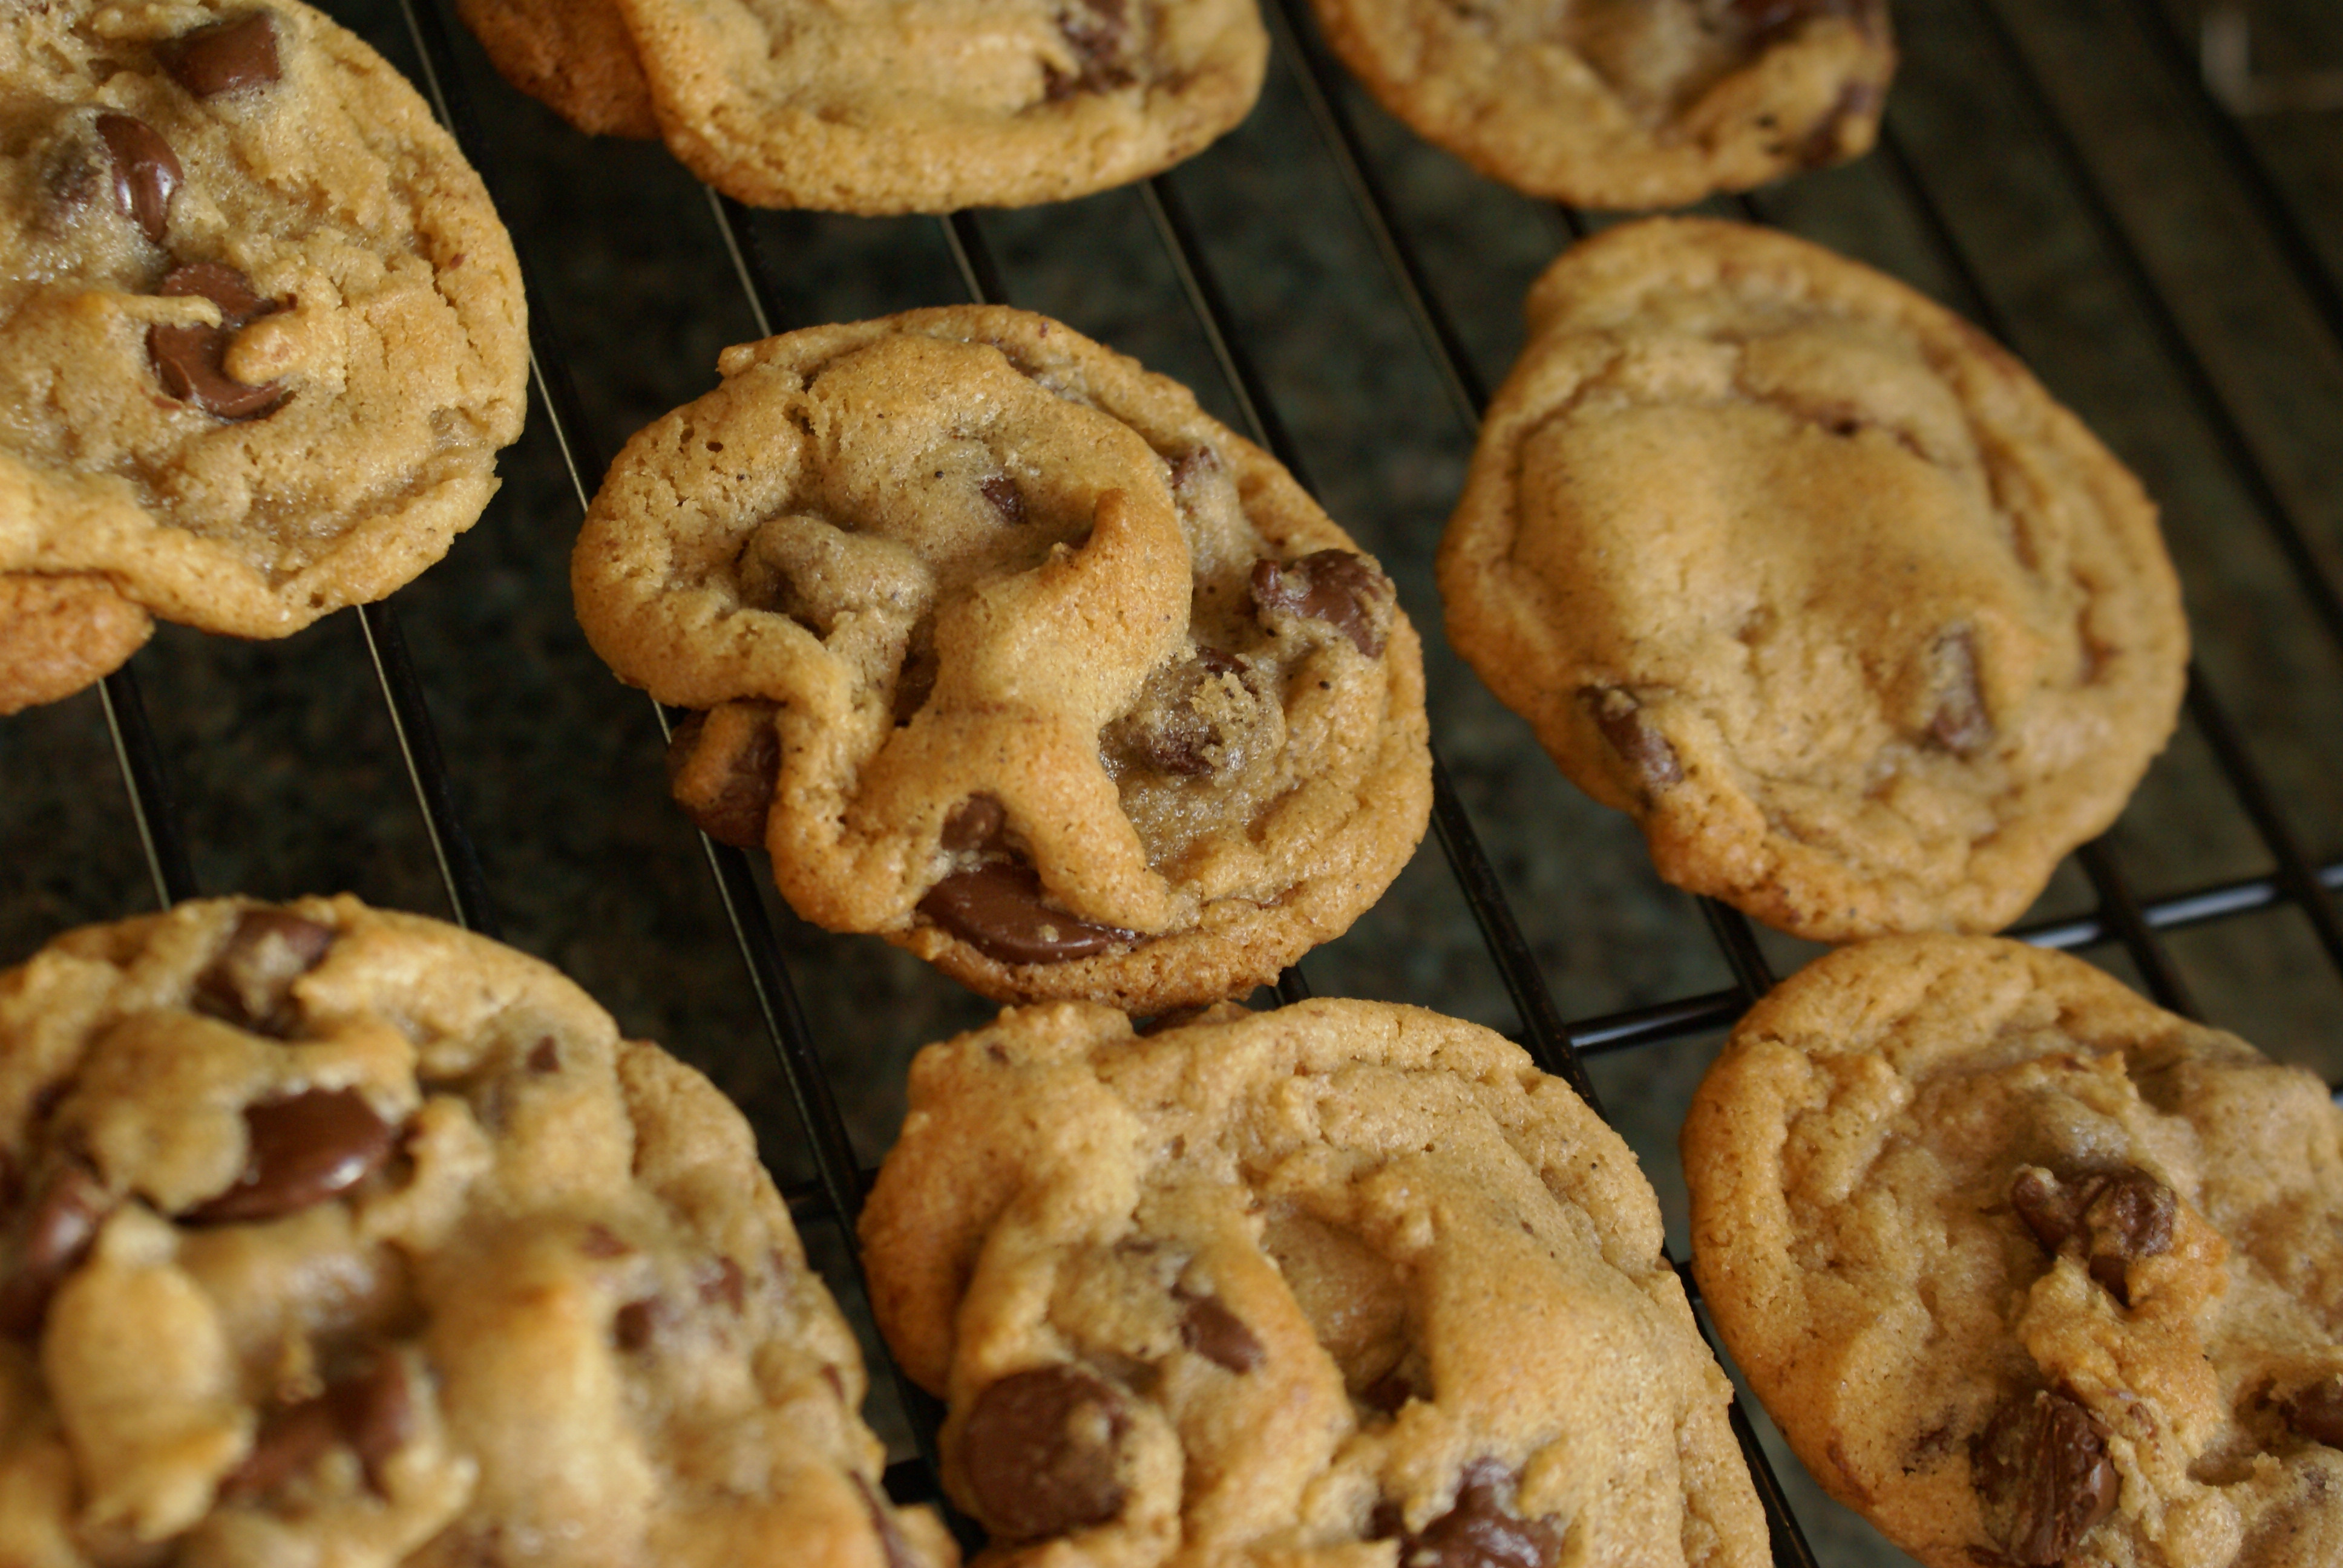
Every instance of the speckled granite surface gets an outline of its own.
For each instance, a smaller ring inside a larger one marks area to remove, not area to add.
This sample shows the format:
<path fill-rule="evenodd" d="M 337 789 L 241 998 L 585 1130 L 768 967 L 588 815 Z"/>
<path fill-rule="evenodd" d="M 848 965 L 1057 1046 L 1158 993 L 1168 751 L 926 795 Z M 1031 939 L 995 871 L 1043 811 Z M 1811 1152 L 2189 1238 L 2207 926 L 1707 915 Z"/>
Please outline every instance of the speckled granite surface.
<path fill-rule="evenodd" d="M 1972 276 L 2016 349 L 2137 468 L 2164 504 L 2207 678 L 2246 736 L 2287 826 L 2315 859 L 2343 854 L 2343 651 L 2268 522 L 2282 511 L 2321 570 L 2343 579 L 2343 351 L 2141 18 L 2148 0 L 1897 0 L 1906 65 L 1888 116 L 1896 152 L 1760 194 L 1761 216 L 1885 267 L 1973 314 Z M 1577 796 L 1442 644 L 1429 560 L 1472 440 L 1312 121 L 1285 53 L 1252 119 L 1172 180 L 1307 477 L 1333 513 L 1390 566 L 1428 641 L 1434 734 L 1564 1014 L 1581 1018 L 1720 990 L 1731 978 L 1694 903 L 1655 881 L 1629 824 Z M 801 1141 L 699 844 L 664 799 L 656 716 L 591 657 L 568 614 L 565 561 L 579 500 L 540 407 L 483 523 L 396 603 L 505 936 L 570 971 L 635 1030 L 698 1061 L 751 1111 L 777 1171 L 802 1175 Z M 354 613 L 278 644 L 238 644 L 166 628 L 135 662 L 206 890 L 273 895 L 347 889 L 380 903 L 444 914 L 448 906 Z M 541 349 L 566 362 L 585 417 L 578 439 L 588 477 L 633 427 L 712 384 L 717 349 L 757 331 L 705 194 L 656 147 L 584 141 L 492 78 L 466 44 L 468 74 L 499 202 L 534 267 Z M 0 723 L 0 961 L 14 961 L 61 927 L 150 908 L 154 897 L 96 693 Z M 981 218 L 1014 302 L 1048 311 L 1190 383 L 1223 418 L 1238 413 L 1138 195 Z M 1563 216 L 1474 177 L 1349 94 L 1343 98 L 1480 383 L 1494 383 L 1518 345 L 1521 291 L 1571 233 Z M 769 902 L 816 1039 L 866 1160 L 890 1138 L 909 1054 L 989 1010 L 883 943 L 816 932 Z M 2299 912 L 2279 907 L 2176 932 L 2167 946 L 2203 1012 L 2281 1055 L 2343 1077 L 2343 987 Z M 1437 848 L 1429 843 L 1382 907 L 1304 967 L 1318 991 L 1414 1000 L 1513 1030 L 1518 1023 Z M 786 327 L 965 297 L 939 223 L 776 214 L 749 222 Z M 2272 859 L 2196 724 L 2187 725 L 2113 836 L 2122 870 L 2146 898 L 2262 874 Z M 1595 1079 L 1682 1229 L 1673 1132 L 1714 1040 L 1697 1039 L 1600 1058 Z M 2343 115 L 2289 114 L 2247 126 L 2331 280 L 2343 267 Z M 2324 0 L 2264 0 L 2253 6 L 2266 66 L 2343 66 L 2343 18 Z M 1801 1515 L 1827 1564 L 1901 1561 L 1796 1479 Z M 352 0 L 330 5 L 412 74 L 414 51 L 395 8 Z M 2069 867 L 2041 912 L 2069 916 L 2090 907 L 2090 886 Z M 2071 134 L 2093 183 L 2078 185 L 2059 136 Z M 1767 939 L 1779 969 L 1801 954 Z"/>

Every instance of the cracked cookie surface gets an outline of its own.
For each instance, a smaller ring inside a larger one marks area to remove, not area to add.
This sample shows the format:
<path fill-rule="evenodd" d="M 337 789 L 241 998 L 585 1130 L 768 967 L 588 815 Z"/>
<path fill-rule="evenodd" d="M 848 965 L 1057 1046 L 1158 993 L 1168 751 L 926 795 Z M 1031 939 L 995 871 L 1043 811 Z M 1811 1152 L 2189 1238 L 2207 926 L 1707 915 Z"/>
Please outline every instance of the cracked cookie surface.
<path fill-rule="evenodd" d="M 659 136 L 703 180 L 750 205 L 877 214 L 1055 202 L 1140 178 L 1188 157 L 1242 120 L 1259 94 L 1268 45 L 1252 0 L 860 0 L 848 4 L 780 0 L 461 0 L 461 8 L 508 79 L 587 130 Z"/>
<path fill-rule="evenodd" d="M 2313 1074 L 2269 1061 L 2237 1038 L 2165 1013 L 2081 960 L 1999 940 L 1929 935 L 1879 939 L 1825 956 L 1780 986 L 1744 1020 L 1697 1094 L 1683 1136 L 1694 1223 L 1693 1265 L 1726 1347 L 1816 1479 L 1932 1568 L 2063 1564 L 2067 1568 L 2309 1568 L 2343 1557 L 2343 1117 Z"/>
<path fill-rule="evenodd" d="M 1532 195 L 1601 209 L 1685 206 L 1715 192 L 1745 190 L 1801 168 L 1825 166 L 1863 154 L 1873 145 L 1896 59 L 1885 0 L 1564 0 L 1547 5 L 1520 0 L 1312 0 L 1330 44 L 1386 107 L 1424 136 L 1490 176 Z"/>
<path fill-rule="evenodd" d="M 1075 1002 L 1007 1011 L 993 1025 L 926 1050 L 912 1066 L 910 1114 L 861 1218 L 875 1314 L 905 1370 L 951 1405 L 940 1438 L 947 1488 L 993 1535 L 982 1563 L 1387 1568 L 1394 1563 L 1463 1568 L 1754 1568 L 1769 1561 L 1763 1518 L 1726 1420 L 1729 1387 L 1697 1335 L 1682 1286 L 1664 1257 L 1658 1206 L 1627 1148 L 1570 1090 L 1493 1031 L 1411 1007 L 1319 1000 L 1253 1016 L 1232 1006 L 1143 1038 L 1115 1010 Z"/>
<path fill-rule="evenodd" d="M 452 927 L 336 898 L 274 907 L 222 900 L 68 934 L 0 978 L 0 1563 L 63 1568 L 169 1562 L 190 1568 L 282 1564 L 818 1564 L 821 1568 L 950 1568 L 955 1552 L 926 1512 L 890 1509 L 878 1488 L 882 1450 L 856 1413 L 865 1382 L 856 1342 L 806 1258 L 742 1119 L 706 1080 L 652 1045 L 621 1040 L 609 1016 L 549 967 Z"/>
<path fill-rule="evenodd" d="M 1788 236 L 1716 222 L 1662 218 L 1615 229 L 1565 252 L 1530 293 L 1530 343 L 1492 407 L 1438 561 L 1452 642 L 1578 786 L 1638 819 L 1662 876 L 1815 941 L 1921 929 L 1996 930 L 2022 915 L 2065 853 L 2111 823 L 2176 722 L 2187 658 L 2187 628 L 2151 505 L 2131 475 L 2013 358 L 1957 317 L 1889 278 Z"/>
<path fill-rule="evenodd" d="M 494 454 L 519 433 L 526 368 L 525 318 L 516 261 L 482 186 L 409 86 L 365 45 L 295 0 L 259 6 L 175 0 L 114 5 L 60 0 L 12 7 L 0 22 L 0 580 L 10 584 L 0 615 L 0 709 L 57 696 L 116 667 L 143 640 L 148 614 L 241 637 L 285 636 L 340 606 L 382 598 L 439 558 L 495 491 Z"/>
<path fill-rule="evenodd" d="M 699 715 L 679 728 L 669 755 L 673 793 L 711 837 L 770 850 L 776 883 L 798 912 L 831 930 L 880 932 L 998 1000 L 1081 995 L 1146 1012 L 1237 995 L 1349 926 L 1400 870 L 1423 833 L 1431 794 L 1420 648 L 1387 579 L 1271 458 L 1201 412 L 1187 391 L 1041 317 L 999 307 L 959 307 L 805 331 L 726 351 L 723 387 L 638 434 L 592 505 L 573 560 L 573 588 L 588 639 L 621 678 Z"/>

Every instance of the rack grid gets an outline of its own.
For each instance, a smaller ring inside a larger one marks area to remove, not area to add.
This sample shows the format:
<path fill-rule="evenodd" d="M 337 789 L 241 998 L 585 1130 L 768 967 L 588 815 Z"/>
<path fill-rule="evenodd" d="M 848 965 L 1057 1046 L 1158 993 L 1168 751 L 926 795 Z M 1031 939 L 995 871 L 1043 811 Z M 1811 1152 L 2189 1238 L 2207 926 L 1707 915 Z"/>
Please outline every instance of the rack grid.
<path fill-rule="evenodd" d="M 2117 410 L 2148 364 L 2143 414 L 2110 434 L 2162 492 L 2191 596 L 2224 618 L 2209 658 L 2193 666 L 2185 721 L 2187 787 L 2080 851 L 2021 937 L 2101 958 L 2175 1011 L 2230 1023 L 2234 1009 L 2199 1005 L 2205 978 L 2233 1000 L 2258 982 L 2255 961 L 2193 960 L 2175 949 L 2182 933 L 2230 929 L 2284 956 L 2278 1052 L 2343 1070 L 2310 1037 L 2343 1012 L 2342 859 L 2343 820 L 2317 787 L 2335 777 L 2328 713 L 2343 713 L 2343 513 L 2319 484 L 2343 405 L 2343 236 L 2324 233 L 2299 173 L 2306 146 L 2343 179 L 2343 123 L 2240 124 L 2201 85 L 2181 14 L 2164 0 L 1902 0 L 1907 64 L 1880 150 L 1865 166 L 1712 205 L 1712 210 L 1861 246 L 2029 357 L 2056 389 Z M 1298 0 L 1270 0 L 1274 150 L 1339 189 L 1393 341 L 1418 357 L 1413 380 L 1452 457 L 1469 445 L 1527 267 L 1600 221 L 1509 197 L 1413 144 L 1342 78 Z M 1550 829 L 1511 808 L 1482 729 L 1465 726 L 1463 763 L 1436 759 L 1433 831 L 1453 882 L 1443 906 L 1467 913 L 1516 1039 L 1601 1109 L 1594 1062 L 1636 1049 L 1696 1043 L 1730 1025 L 1802 951 L 1705 900 L 1667 939 L 1712 950 L 1613 1008 L 1572 1015 L 1557 998 L 1591 990 L 1570 955 L 1601 910 L 1517 907 L 1544 883 L 1530 870 L 1576 852 L 1576 818 Z M 577 334 L 576 289 L 544 288 L 548 250 L 577 240 L 568 214 L 533 226 L 513 215 L 546 207 L 508 167 L 512 134 L 565 136 L 496 81 L 434 0 L 345 0 L 333 10 L 410 72 L 468 150 L 515 227 L 531 286 L 536 443 L 567 498 L 498 504 L 482 527 L 534 530 L 538 562 L 561 559 L 628 398 L 586 397 L 618 362 Z M 738 292 L 709 310 L 710 343 L 812 324 L 830 293 L 861 298 L 873 255 L 924 301 L 1033 303 L 1030 280 L 1084 265 L 1074 216 L 957 214 L 942 220 L 829 220 L 753 213 L 708 191 L 700 227 L 653 238 L 709 252 L 684 269 Z M 1157 293 L 1186 313 L 1186 361 L 1209 405 L 1281 457 L 1304 482 L 1327 443 L 1304 377 L 1266 363 L 1299 354 L 1258 301 L 1234 298 L 1224 220 L 1251 198 L 1244 152 L 1222 148 L 1130 193 L 1111 266 L 1152 244 Z M 699 849 L 779 1076 L 787 1120 L 750 1106 L 801 1225 L 827 1235 L 827 1271 L 850 1302 L 861 1292 L 851 1227 L 876 1151 L 860 1149 L 788 955 L 801 944 L 749 855 L 700 839 Z M 468 830 L 463 798 L 494 760 L 440 745 L 442 725 L 500 698 L 485 668 L 466 683 L 427 678 L 389 601 L 353 615 L 444 910 L 469 929 L 501 935 L 494 841 Z M 202 840 L 186 807 L 139 676 L 171 652 L 161 644 L 106 682 L 98 701 L 153 894 L 167 903 L 196 893 Z M 1822 1508 L 1788 1461 L 1780 1479 L 1745 1416 L 1735 1412 L 1784 1565 L 1885 1561 L 1875 1544 L 1835 1522 L 1824 1552 L 1806 1538 Z M 1393 567 L 1413 616 L 1437 640 L 1423 567 L 1444 506 L 1344 522 Z M 899 1497 L 933 1500 L 935 1406 L 877 1352 L 910 1451 L 888 1474 Z M 2032 221 L 2044 248 L 2070 250 L 2063 279 L 1996 261 L 1996 243 Z M 2231 334 L 2238 307 L 2188 293 L 2208 269 L 2234 269 L 2268 315 Z M 2251 377 L 2273 358 L 2298 355 L 2294 415 L 2278 418 Z M 2122 112 L 2151 118 L 2170 180 L 2142 179 Z M 0 732 L 12 779 L 29 780 L 53 730 Z M 2202 812 L 2232 819 L 2224 852 L 2166 852 Z M 2193 457 L 2167 464 L 2151 437 L 2175 427 Z M 2318 36 L 2315 0 L 2293 0 L 2291 20 Z M 747 1045 L 697 1041 L 703 1067 Z M 1434 745 L 1454 751 L 1435 684 Z M 2083 81 L 2061 71 L 2097 51 Z M 1724 986 L 1672 982 L 1721 970 Z M 1290 971 L 1281 999 L 1309 994 Z"/>

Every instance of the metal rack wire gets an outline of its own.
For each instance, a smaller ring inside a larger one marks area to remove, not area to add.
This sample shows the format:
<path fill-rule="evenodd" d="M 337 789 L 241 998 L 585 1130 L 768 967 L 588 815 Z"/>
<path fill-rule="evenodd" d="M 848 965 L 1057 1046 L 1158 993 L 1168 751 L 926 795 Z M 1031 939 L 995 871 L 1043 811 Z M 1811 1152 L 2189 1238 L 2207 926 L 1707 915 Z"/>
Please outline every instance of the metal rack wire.
<path fill-rule="evenodd" d="M 2331 983 L 2343 974 L 2343 930 L 2330 893 L 2343 885 L 2343 863 L 2310 853 L 2293 802 L 2259 760 L 2257 740 L 2201 668 L 2193 669 L 2187 714 L 2271 869 L 2143 899 L 2118 848 L 2105 839 L 2078 852 L 2089 907 L 2016 933 L 2060 949 L 2116 946 L 2162 1005 L 2199 1015 L 2186 972 L 2165 940 L 2168 933 L 2282 909 L 2300 915 L 2333 972 L 2302 983 Z M 2333 654 L 2343 656 L 2343 605 L 2317 524 L 2299 516 L 2181 316 L 1997 0 L 1939 0 L 1980 36 L 2026 106 L 2126 297 L 2277 551 Z M 1524 935 L 1503 874 L 1447 766 L 1435 759 L 1434 833 L 1531 1052 L 1600 1107 L 1589 1058 L 1698 1037 L 1727 1026 L 1773 983 L 1775 960 L 1743 916 L 1713 903 L 1700 909 L 1730 985 L 1574 1020 L 1557 1001 L 1548 962 Z M 1278 73 L 1300 100 L 1460 429 L 1476 427 L 1486 385 L 1375 150 L 1373 118 L 1313 35 L 1301 0 L 1267 0 Z M 789 1194 L 802 1223 L 836 1227 L 847 1286 L 860 1289 L 852 1221 L 868 1181 L 763 899 L 761 871 L 740 851 L 702 841 L 705 857 L 798 1124 L 794 1132 L 760 1131 L 803 1146 L 814 1174 Z M 2164 0 L 2072 0 L 2135 32 L 2178 85 L 2190 131 L 2210 146 L 2332 346 L 2343 343 L 2343 289 L 2256 145 L 2204 91 Z M 494 935 L 499 927 L 488 879 L 464 824 L 427 696 L 392 604 L 358 611 L 364 641 L 449 909 L 466 927 Z M 1139 196 L 1176 283 L 1247 430 L 1308 484 L 1302 448 L 1282 423 L 1277 391 L 1261 370 L 1174 175 L 1147 182 Z M 186 824 L 132 668 L 106 681 L 105 713 L 155 893 L 166 903 L 198 893 Z M 1892 117 L 1879 165 L 1962 309 L 2001 339 L 2026 346 Z M 400 0 L 424 88 L 504 204 L 498 149 L 478 126 L 456 35 L 435 0 Z M 556 444 L 579 509 L 603 467 L 542 291 L 536 290 L 533 367 L 541 429 Z M 780 284 L 793 258 L 777 254 L 753 215 L 709 193 L 710 221 L 760 331 L 787 330 Z M 964 213 L 942 221 L 943 247 L 969 298 L 1007 301 L 1010 291 L 982 220 Z M 1767 1510 L 1777 1563 L 1815 1564 L 1799 1517 L 1744 1417 L 1735 1417 Z M 890 1471 L 890 1488 L 931 1499 L 936 1406 L 887 1366 L 920 1453 Z M 1776 216 L 1773 196 L 1733 204 L 1755 222 Z M 1298 974 L 1280 988 L 1288 1001 L 1308 992 Z M 1563 213 L 1561 227 L 1583 233 L 1584 219 Z M 528 272 L 530 235 L 517 235 Z"/>

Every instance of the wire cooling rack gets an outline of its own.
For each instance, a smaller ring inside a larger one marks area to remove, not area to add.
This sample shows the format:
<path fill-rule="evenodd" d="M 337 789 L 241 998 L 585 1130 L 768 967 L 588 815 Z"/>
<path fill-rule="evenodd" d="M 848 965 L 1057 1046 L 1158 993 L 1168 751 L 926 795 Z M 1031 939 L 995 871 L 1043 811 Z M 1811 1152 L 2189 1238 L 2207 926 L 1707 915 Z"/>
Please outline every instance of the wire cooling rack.
<path fill-rule="evenodd" d="M 1490 383 L 1517 346 L 1521 288 L 1588 221 L 1478 182 L 1383 118 L 1341 76 L 1296 0 L 1267 0 L 1275 52 L 1264 105 L 1246 128 L 1173 175 L 1061 209 L 882 221 L 752 213 L 688 184 L 652 150 L 586 145 L 498 84 L 432 0 L 328 5 L 417 80 L 490 183 L 530 274 L 537 402 L 508 494 L 448 562 L 397 598 L 282 649 L 243 650 L 169 631 L 89 700 L 0 723 L 0 852 L 19 883 L 0 933 L 25 951 L 59 926 L 205 891 L 299 892 L 339 885 L 505 934 L 565 965 L 622 1015 L 700 1063 L 744 1101 L 824 1270 L 850 1306 L 861 1294 L 851 1220 L 892 1122 L 903 1052 L 986 1011 L 919 970 L 799 927 L 749 855 L 688 837 L 657 786 L 666 715 L 623 704 L 567 628 L 563 561 L 608 450 L 633 427 L 704 387 L 722 342 L 916 304 L 977 298 L 1043 307 L 1192 383 L 1211 408 L 1275 452 L 1392 570 L 1431 648 L 1437 842 L 1357 934 L 1305 962 L 1322 986 L 1423 1002 L 1502 1027 L 1625 1127 L 1668 1203 L 1678 1190 L 1665 1139 L 1708 1044 L 1806 950 L 1652 882 L 1631 827 L 1579 801 L 1440 647 L 1427 564 Z M 2241 126 L 2200 86 L 2187 9 L 2158 0 L 1898 0 L 1906 65 L 1873 158 L 1709 209 L 1797 230 L 1902 274 L 2013 346 L 2136 467 L 2162 498 L 2199 638 L 2181 736 L 2117 829 L 2077 853 L 2019 935 L 2102 960 L 2169 1008 L 2237 1029 L 2336 1078 L 2343 1008 L 2343 806 L 2331 789 L 2343 743 L 2343 299 L 2328 193 L 2343 177 L 2343 121 L 2277 114 Z M 1783 1564 L 1894 1559 L 1763 1446 L 1737 1414 Z M 898 1496 L 932 1500 L 935 1409 L 875 1347 L 878 1420 L 896 1434 Z M 2343 42 L 2316 0 L 2295 0 L 2256 36 L 2307 50 Z M 117 761 L 127 812 L 90 774 L 103 743 Z"/>

